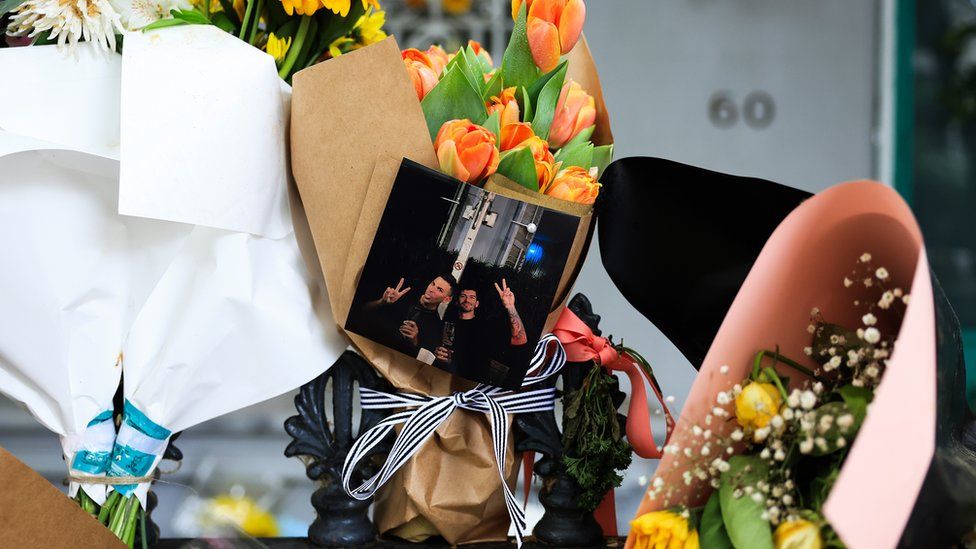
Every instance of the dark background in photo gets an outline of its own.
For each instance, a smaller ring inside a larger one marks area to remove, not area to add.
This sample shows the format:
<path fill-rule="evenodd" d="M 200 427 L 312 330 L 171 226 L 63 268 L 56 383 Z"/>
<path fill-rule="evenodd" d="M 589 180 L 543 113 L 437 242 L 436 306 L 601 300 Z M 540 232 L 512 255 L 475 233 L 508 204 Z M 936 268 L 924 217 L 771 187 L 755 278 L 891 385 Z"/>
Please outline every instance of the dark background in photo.
<path fill-rule="evenodd" d="M 428 315 L 417 312 L 420 297 L 436 277 L 457 276 L 459 263 L 463 264 L 460 281 L 446 310 L 442 304 L 443 320 L 456 324 L 459 293 L 466 288 L 477 290 L 477 337 L 459 337 L 451 363 L 436 361 L 435 365 L 464 378 L 507 388 L 517 388 L 524 377 L 535 346 L 538 342 L 580 220 L 573 216 L 490 193 L 404 159 L 402 163 L 357 286 L 345 329 L 407 354 L 417 356 L 397 329 L 404 319 L 421 317 L 417 325 L 433 325 Z M 503 279 L 515 296 L 515 307 L 524 326 L 527 343 L 511 346 L 512 325 L 495 284 L 502 286 Z M 396 287 L 401 277 L 404 281 L 400 290 L 411 288 L 393 304 L 370 310 L 366 305 L 381 298 L 387 287 Z M 472 227 L 479 218 L 482 224 L 471 241 Z M 443 345 L 444 334 L 442 325 L 435 339 Z"/>

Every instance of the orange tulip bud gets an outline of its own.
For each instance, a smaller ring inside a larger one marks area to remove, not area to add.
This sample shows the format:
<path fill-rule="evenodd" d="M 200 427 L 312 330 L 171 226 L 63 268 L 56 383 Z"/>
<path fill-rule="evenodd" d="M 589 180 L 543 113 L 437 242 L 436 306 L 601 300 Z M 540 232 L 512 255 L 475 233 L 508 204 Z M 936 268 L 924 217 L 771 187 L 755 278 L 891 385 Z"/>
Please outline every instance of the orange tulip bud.
<path fill-rule="evenodd" d="M 468 119 L 446 121 L 440 129 L 434 143 L 441 171 L 466 182 L 476 184 L 495 173 L 499 160 L 499 155 L 494 134 L 485 128 L 474 124 Z"/>
<path fill-rule="evenodd" d="M 540 189 L 544 188 L 552 178 L 554 167 L 554 158 L 549 149 L 548 143 L 540 137 L 536 136 L 532 130 L 530 125 L 526 123 L 516 123 L 503 126 L 501 130 L 500 150 L 505 151 L 527 147 L 531 152 L 535 161 L 538 184 Z"/>
<path fill-rule="evenodd" d="M 549 72 L 558 65 L 559 57 L 571 51 L 580 37 L 585 19 L 585 5 L 583 0 L 527 0 L 526 30 L 531 53 L 536 64 L 542 71 Z M 512 0 L 512 18 L 516 18 L 522 2 L 521 0 Z"/>
<path fill-rule="evenodd" d="M 560 148 L 583 130 L 595 124 L 596 115 L 595 100 L 577 83 L 568 79 L 564 84 L 559 97 L 550 130 L 549 139 L 550 146 L 554 148 Z"/>
<path fill-rule="evenodd" d="M 516 87 L 505 88 L 498 96 L 492 96 L 486 104 L 489 115 L 499 111 L 500 115 L 500 125 L 503 129 L 507 125 L 519 123 L 520 113 L 518 102 L 515 98 Z"/>
<path fill-rule="evenodd" d="M 441 74 L 449 61 L 448 53 L 439 45 L 433 45 L 425 52 L 433 68 L 437 75 Z"/>
<path fill-rule="evenodd" d="M 518 122 L 501 126 L 499 149 L 504 152 L 515 148 L 528 139 L 535 136 L 534 132 L 529 123 Z"/>
<path fill-rule="evenodd" d="M 592 167 L 589 171 L 577 166 L 572 166 L 561 170 L 557 173 L 550 183 L 542 192 L 552 197 L 582 204 L 593 204 L 599 192 L 600 184 L 596 181 L 597 169 Z"/>
<path fill-rule="evenodd" d="M 410 48 L 401 52 L 402 57 L 418 97 L 418 100 L 422 100 L 438 82 L 438 74 L 433 67 L 433 63 L 427 54 L 414 48 Z"/>
<path fill-rule="evenodd" d="M 486 61 L 490 66 L 494 66 L 493 61 L 488 51 L 484 49 L 482 45 L 478 42 L 473 40 L 469 40 L 468 45 L 476 55 Z"/>

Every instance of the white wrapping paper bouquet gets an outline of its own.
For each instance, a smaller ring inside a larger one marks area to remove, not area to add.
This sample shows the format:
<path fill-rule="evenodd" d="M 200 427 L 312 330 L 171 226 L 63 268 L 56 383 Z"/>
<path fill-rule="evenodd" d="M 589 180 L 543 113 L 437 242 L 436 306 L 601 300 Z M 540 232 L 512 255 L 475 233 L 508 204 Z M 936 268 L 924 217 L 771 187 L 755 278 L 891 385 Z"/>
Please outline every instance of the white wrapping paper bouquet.
<path fill-rule="evenodd" d="M 93 43 L 80 44 L 69 57 L 52 46 L 1 49 L 0 68 L 5 75 L 0 110 L 0 247 L 5 261 L 0 273 L 0 391 L 26 407 L 42 424 L 59 435 L 72 481 L 69 492 L 93 512 L 99 507 L 115 533 L 131 545 L 140 508 L 144 508 L 149 483 L 118 484 L 98 477 L 148 478 L 156 467 L 172 433 L 294 389 L 328 368 L 346 347 L 330 320 L 324 293 L 311 282 L 296 241 L 288 201 L 287 135 L 290 88 L 280 80 L 273 58 L 212 26 L 190 26 L 127 36 L 124 56 L 103 52 Z M 126 402 L 117 433 L 112 402 L 121 381 Z"/>

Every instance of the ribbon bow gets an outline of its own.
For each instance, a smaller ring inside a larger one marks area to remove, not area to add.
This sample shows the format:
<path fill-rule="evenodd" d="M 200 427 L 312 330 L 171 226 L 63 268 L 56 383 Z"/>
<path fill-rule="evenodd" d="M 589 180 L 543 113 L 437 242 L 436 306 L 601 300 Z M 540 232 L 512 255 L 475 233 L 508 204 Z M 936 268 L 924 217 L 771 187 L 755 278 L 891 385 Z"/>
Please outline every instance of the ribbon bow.
<path fill-rule="evenodd" d="M 502 483 L 507 511 L 515 529 L 516 543 L 521 546 L 526 524 L 524 510 L 519 506 L 506 481 L 505 468 L 505 454 L 508 444 L 507 415 L 553 410 L 555 395 L 555 388 L 538 389 L 518 393 L 482 384 L 471 390 L 440 397 L 398 393 L 392 394 L 360 387 L 362 409 L 409 409 L 391 415 L 361 435 L 353 445 L 343 465 L 342 476 L 343 487 L 350 496 L 361 501 L 369 498 L 405 464 L 434 433 L 439 426 L 458 408 L 488 414 L 495 458 Z M 522 383 L 523 388 L 537 383 L 558 373 L 566 362 L 567 355 L 556 336 L 548 333 L 538 342 L 528 371 L 535 374 L 526 377 Z M 398 424 L 404 425 L 396 439 L 386 461 L 378 472 L 354 489 L 350 487 L 351 479 L 358 463 L 369 455 L 371 450 L 385 439 Z"/>
<path fill-rule="evenodd" d="M 650 422 L 645 381 L 654 393 L 661 405 L 666 418 L 666 442 L 669 438 L 674 427 L 674 421 L 651 370 L 645 360 L 636 353 L 625 348 L 615 348 L 608 339 L 595 335 L 591 329 L 568 308 L 564 308 L 552 332 L 564 346 L 568 362 L 581 362 L 594 361 L 598 364 L 611 370 L 624 372 L 630 380 L 632 389 L 626 427 L 628 441 L 639 456 L 651 459 L 660 459 L 663 455 L 663 448 L 657 446 L 654 440 Z"/>

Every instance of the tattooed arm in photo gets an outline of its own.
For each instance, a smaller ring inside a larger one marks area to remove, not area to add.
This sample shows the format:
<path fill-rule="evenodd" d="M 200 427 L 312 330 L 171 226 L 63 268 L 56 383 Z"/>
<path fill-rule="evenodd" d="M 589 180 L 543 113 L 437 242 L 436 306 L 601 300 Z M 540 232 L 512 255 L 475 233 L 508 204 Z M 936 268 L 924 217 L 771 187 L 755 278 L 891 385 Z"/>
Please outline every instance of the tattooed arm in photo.
<path fill-rule="evenodd" d="M 508 286 L 506 280 L 503 278 L 501 287 L 495 282 L 495 287 L 498 292 L 504 307 L 508 314 L 511 328 L 511 345 L 516 346 L 527 344 L 527 338 L 524 326 L 515 306 L 515 298 L 514 294 Z"/>

